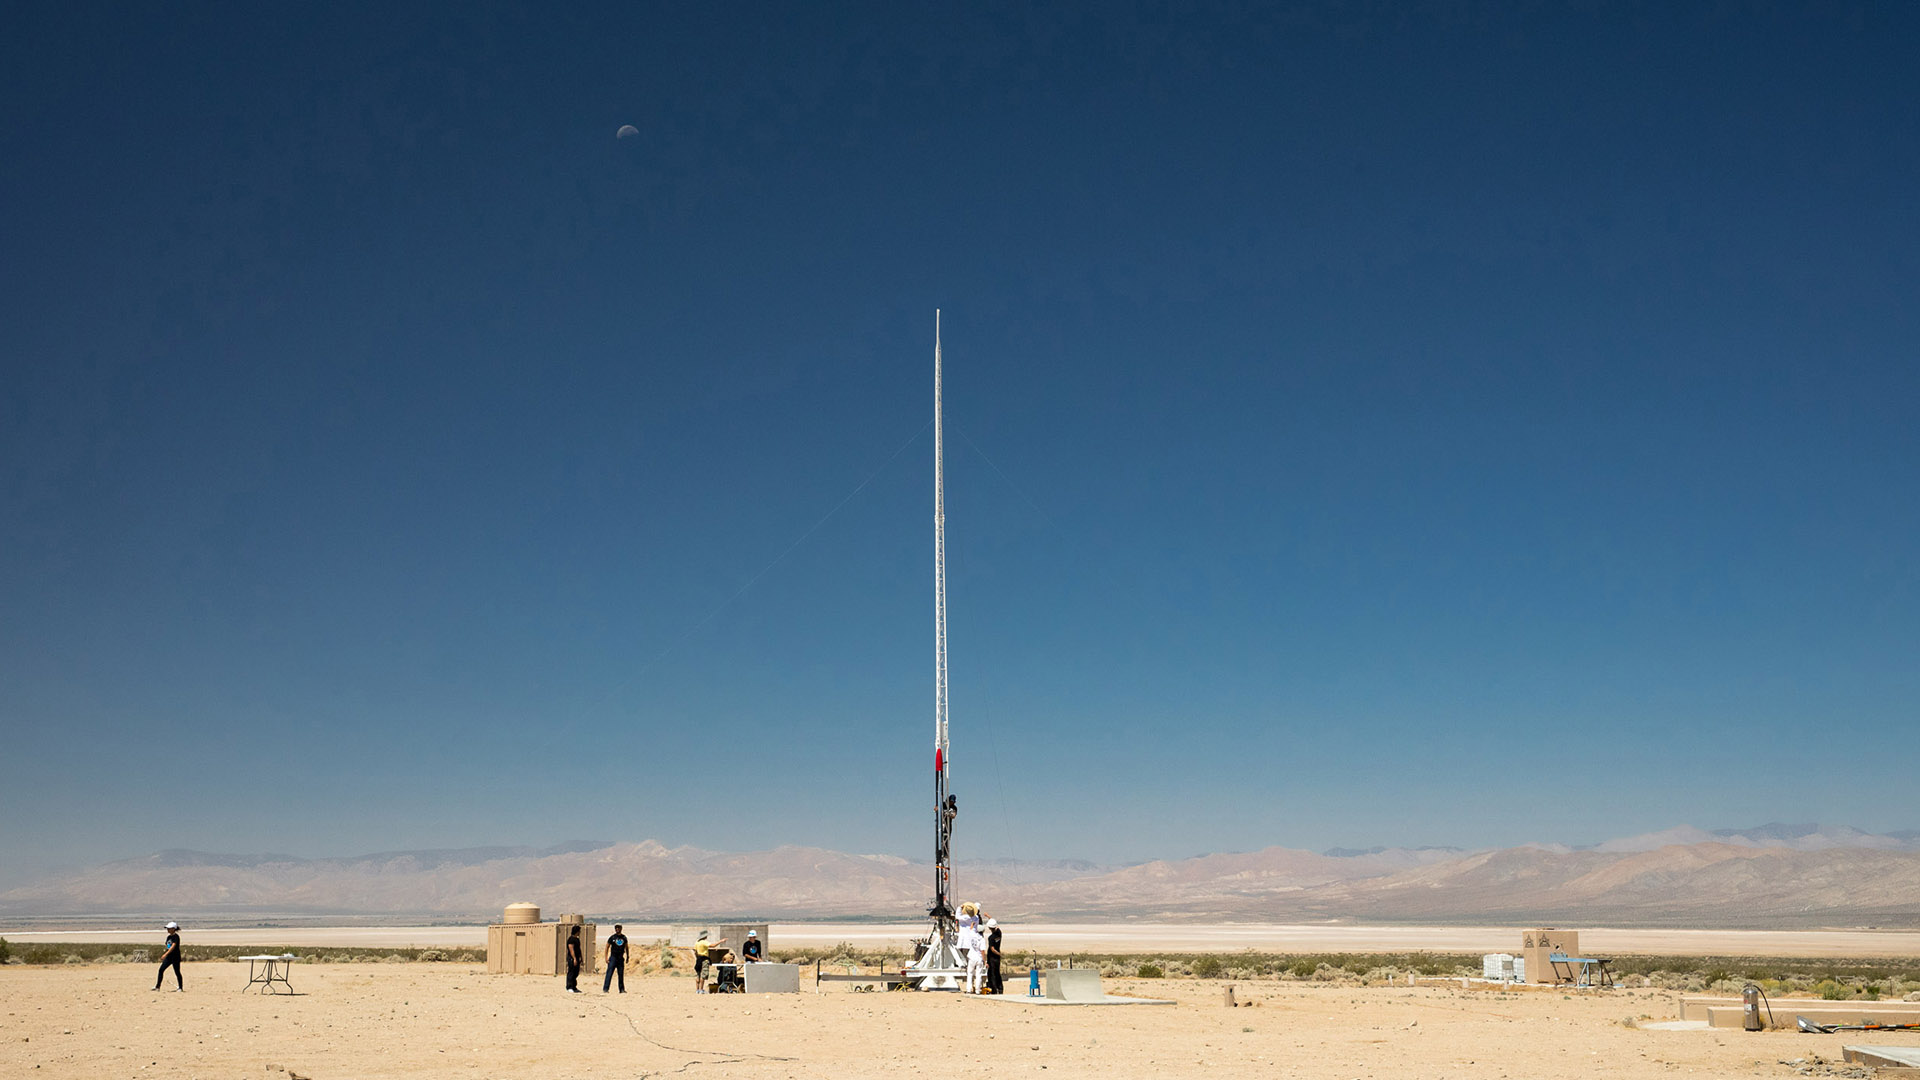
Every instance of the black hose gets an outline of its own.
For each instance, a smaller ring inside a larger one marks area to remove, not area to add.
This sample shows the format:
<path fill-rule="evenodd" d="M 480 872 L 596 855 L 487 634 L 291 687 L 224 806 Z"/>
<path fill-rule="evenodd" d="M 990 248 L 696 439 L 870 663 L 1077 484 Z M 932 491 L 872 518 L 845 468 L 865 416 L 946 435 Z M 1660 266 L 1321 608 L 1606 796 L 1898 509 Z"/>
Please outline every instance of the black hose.
<path fill-rule="evenodd" d="M 1751 990 L 1757 994 L 1765 1006 L 1767 1013 L 1767 1025 L 1770 1029 L 1776 1025 L 1771 1009 L 1770 1000 L 1763 989 L 1758 984 L 1749 982 L 1743 990 Z"/>

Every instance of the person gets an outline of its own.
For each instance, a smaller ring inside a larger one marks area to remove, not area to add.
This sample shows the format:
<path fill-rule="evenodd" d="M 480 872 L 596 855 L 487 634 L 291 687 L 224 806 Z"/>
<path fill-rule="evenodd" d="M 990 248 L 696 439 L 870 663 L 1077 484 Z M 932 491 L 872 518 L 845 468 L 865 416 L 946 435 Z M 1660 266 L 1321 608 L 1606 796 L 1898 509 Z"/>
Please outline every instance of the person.
<path fill-rule="evenodd" d="M 605 949 L 606 974 L 603 980 L 603 994 L 607 992 L 617 973 L 619 982 L 619 992 L 624 994 L 624 972 L 628 943 L 621 924 L 615 924 L 613 935 L 608 938 Z"/>
<path fill-rule="evenodd" d="M 996 919 L 988 918 L 987 925 L 986 973 L 987 993 L 997 995 L 1004 995 L 1004 982 L 1001 968 L 1002 944 L 1002 933 Z"/>
<path fill-rule="evenodd" d="M 955 945 L 966 954 L 966 993 L 979 994 L 984 976 L 986 940 L 977 924 L 977 907 L 971 922 L 963 914 Z M 965 905 L 964 910 L 974 905 Z"/>
<path fill-rule="evenodd" d="M 694 954 L 696 993 L 704 993 L 706 988 L 705 972 L 710 959 L 712 950 L 725 943 L 726 939 L 710 940 L 708 932 L 703 930 L 699 934 L 693 949 Z"/>
<path fill-rule="evenodd" d="M 167 932 L 165 946 L 156 977 L 155 992 L 161 989 L 167 969 L 171 966 L 176 978 L 176 991 L 185 991 L 181 967 L 181 940 L 179 932 L 180 928 L 177 922 L 168 921 L 164 928 Z"/>
<path fill-rule="evenodd" d="M 749 929 L 747 933 L 747 939 L 743 945 L 743 958 L 745 963 L 757 963 L 763 961 L 763 946 L 757 935 L 757 930 Z"/>
<path fill-rule="evenodd" d="M 566 993 L 581 993 L 577 985 L 578 978 L 582 965 L 582 947 L 580 939 L 581 930 L 580 926 L 574 926 L 570 932 L 566 947 Z"/>

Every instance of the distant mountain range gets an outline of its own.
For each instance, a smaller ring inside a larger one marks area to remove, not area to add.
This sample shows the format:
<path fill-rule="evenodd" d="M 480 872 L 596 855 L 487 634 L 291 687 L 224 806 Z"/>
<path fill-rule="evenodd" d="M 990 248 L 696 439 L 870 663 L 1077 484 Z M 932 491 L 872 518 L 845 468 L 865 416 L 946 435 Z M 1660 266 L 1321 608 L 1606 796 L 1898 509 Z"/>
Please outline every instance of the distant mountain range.
<path fill-rule="evenodd" d="M 1278 847 L 1116 867 L 1077 861 L 962 861 L 955 869 L 960 891 L 998 914 L 1027 918 L 1512 923 L 1739 927 L 1920 926 L 1920 832 L 1873 834 L 1842 826 L 1768 824 L 1757 828 L 1708 831 L 1684 826 L 1581 848 L 1546 843 L 1472 852 L 1448 848 L 1336 849 L 1322 853 Z M 512 901 L 531 900 L 546 909 L 649 920 L 732 915 L 780 919 L 911 918 L 925 909 L 932 867 L 902 858 L 796 847 L 738 854 L 647 842 L 588 842 L 549 848 L 492 847 L 387 853 L 336 859 L 167 851 L 49 878 L 0 894 L 0 917 L 70 917 L 163 911 L 200 918 L 347 917 L 483 921 Z"/>

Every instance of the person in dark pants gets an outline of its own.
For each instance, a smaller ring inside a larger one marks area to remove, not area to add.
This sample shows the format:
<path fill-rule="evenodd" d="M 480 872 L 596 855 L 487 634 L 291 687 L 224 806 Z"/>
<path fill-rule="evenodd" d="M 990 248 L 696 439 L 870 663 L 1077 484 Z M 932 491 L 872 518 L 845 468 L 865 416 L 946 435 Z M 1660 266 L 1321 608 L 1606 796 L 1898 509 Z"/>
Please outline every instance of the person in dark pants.
<path fill-rule="evenodd" d="M 607 968 L 603 982 L 603 994 L 607 992 L 617 973 L 619 982 L 619 992 L 624 994 L 624 967 L 628 945 L 628 941 L 620 924 L 615 924 L 614 933 L 606 942 L 605 957 Z"/>
<path fill-rule="evenodd" d="M 181 949 L 179 927 L 176 922 L 170 921 L 165 924 L 168 935 L 156 978 L 155 991 L 160 991 L 167 969 L 171 966 L 175 975 L 177 991 L 184 991 L 184 985 L 181 967 Z"/>
<path fill-rule="evenodd" d="M 1004 995 L 1004 984 L 1001 968 L 1001 952 L 1002 933 L 995 919 L 989 919 L 986 924 L 988 928 L 987 936 L 986 969 L 987 993 L 997 995 Z"/>
<path fill-rule="evenodd" d="M 566 982 L 566 993 L 581 993 L 576 984 L 582 964 L 582 946 L 580 940 L 580 927 L 576 926 L 571 929 L 566 948 L 566 961 L 567 965 Z"/>

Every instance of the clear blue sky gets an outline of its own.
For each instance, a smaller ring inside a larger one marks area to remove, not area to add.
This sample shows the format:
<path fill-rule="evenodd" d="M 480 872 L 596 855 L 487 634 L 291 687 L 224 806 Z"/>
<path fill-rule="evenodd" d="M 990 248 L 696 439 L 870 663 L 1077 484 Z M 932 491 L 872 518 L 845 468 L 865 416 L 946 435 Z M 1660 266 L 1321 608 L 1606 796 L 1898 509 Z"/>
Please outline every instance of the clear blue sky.
<path fill-rule="evenodd" d="M 648 837 L 732 849 L 791 843 L 925 855 L 932 704 L 930 370 L 934 308 L 946 311 L 954 735 L 962 857 L 1137 859 L 1266 846 L 1584 842 L 1670 825 L 1812 820 L 1911 828 L 1920 649 L 1919 7 L 1864 5 L 1085 5 L 573 5 L 37 5 L 12 17 L 0 54 L 0 726 L 0 878 L 168 847 L 326 855 L 398 848 Z"/>

